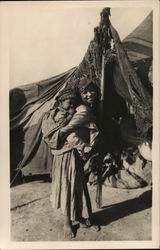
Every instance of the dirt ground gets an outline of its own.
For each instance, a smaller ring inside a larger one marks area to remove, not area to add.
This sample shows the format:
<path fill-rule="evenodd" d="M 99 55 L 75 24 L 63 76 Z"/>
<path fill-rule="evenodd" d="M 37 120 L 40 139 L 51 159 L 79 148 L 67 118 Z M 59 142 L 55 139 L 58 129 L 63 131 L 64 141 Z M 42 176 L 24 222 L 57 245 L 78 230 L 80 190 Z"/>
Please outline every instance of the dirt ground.
<path fill-rule="evenodd" d="M 107 187 L 103 187 L 103 198 L 102 196 L 103 204 L 102 209 L 97 209 L 95 204 L 96 186 L 89 186 L 89 190 L 91 198 L 94 216 L 94 220 L 95 224 L 99 224 L 102 229 L 98 232 L 93 231 L 92 228 L 86 229 L 80 228 L 75 224 L 76 237 L 70 240 L 75 241 L 93 241 L 140 240 L 151 240 L 151 208 L 152 192 L 150 188 L 148 187 L 132 190 L 119 189 Z M 63 218 L 60 210 L 52 210 L 50 202 L 50 191 L 51 183 L 42 181 L 33 181 L 33 182 L 22 184 L 11 188 L 11 241 L 60 241 L 64 240 L 63 233 Z"/>

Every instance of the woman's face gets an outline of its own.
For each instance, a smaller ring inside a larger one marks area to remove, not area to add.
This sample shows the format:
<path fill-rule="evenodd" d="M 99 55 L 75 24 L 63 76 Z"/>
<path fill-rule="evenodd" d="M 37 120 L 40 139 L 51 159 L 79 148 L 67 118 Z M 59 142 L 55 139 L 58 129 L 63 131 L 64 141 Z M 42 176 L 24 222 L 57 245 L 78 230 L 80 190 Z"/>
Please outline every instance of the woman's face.
<path fill-rule="evenodd" d="M 82 102 L 84 103 L 92 106 L 94 103 L 96 99 L 96 91 L 93 85 L 91 84 L 80 94 L 81 96 Z"/>
<path fill-rule="evenodd" d="M 64 100 L 60 102 L 60 106 L 65 110 L 69 110 L 70 108 L 74 108 L 75 106 L 75 100 L 73 99 L 67 99 L 65 100 Z"/>

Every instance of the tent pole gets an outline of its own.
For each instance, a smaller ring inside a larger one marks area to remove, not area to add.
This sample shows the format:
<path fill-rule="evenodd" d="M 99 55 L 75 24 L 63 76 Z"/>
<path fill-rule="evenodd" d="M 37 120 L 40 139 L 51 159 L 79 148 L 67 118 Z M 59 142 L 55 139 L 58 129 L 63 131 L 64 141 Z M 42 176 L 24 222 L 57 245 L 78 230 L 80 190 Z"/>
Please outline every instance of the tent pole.
<path fill-rule="evenodd" d="M 100 137 L 99 154 L 99 163 L 97 177 L 97 186 L 96 201 L 97 207 L 100 208 L 102 207 L 102 172 L 103 154 L 103 130 L 104 130 L 103 126 L 103 122 L 104 104 L 104 54 L 102 54 L 102 69 L 101 78 L 100 89 L 101 93 L 100 108 L 100 119 L 99 123 L 100 131 Z"/>

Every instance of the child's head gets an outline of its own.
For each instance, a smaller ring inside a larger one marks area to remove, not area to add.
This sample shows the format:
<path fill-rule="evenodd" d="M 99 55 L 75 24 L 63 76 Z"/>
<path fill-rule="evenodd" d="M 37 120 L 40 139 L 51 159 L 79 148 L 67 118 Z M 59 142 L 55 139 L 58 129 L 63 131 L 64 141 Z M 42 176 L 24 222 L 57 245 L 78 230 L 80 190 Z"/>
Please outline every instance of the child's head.
<path fill-rule="evenodd" d="M 59 93 L 56 99 L 57 101 L 58 106 L 65 110 L 67 110 L 67 111 L 74 108 L 76 104 L 76 101 L 77 97 L 74 91 L 74 90 L 68 88 L 66 89 L 65 89 L 59 92 Z"/>
<path fill-rule="evenodd" d="M 59 106 L 65 110 L 70 110 L 74 108 L 75 106 L 75 100 L 71 98 L 70 98 L 63 100 L 59 101 Z"/>

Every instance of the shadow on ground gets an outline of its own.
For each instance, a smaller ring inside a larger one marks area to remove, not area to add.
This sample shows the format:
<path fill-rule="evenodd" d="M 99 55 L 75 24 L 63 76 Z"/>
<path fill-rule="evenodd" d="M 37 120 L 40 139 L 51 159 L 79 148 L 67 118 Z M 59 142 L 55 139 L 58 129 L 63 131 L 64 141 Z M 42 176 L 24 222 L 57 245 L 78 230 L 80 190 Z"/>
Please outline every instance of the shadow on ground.
<path fill-rule="evenodd" d="M 122 218 L 138 212 L 142 211 L 151 207 L 152 205 L 152 190 L 148 190 L 141 195 L 139 197 L 122 202 L 112 205 L 108 206 L 104 206 L 101 211 L 95 212 L 93 215 L 93 223 L 96 225 L 104 226 L 109 224 L 114 221 L 116 221 Z"/>

